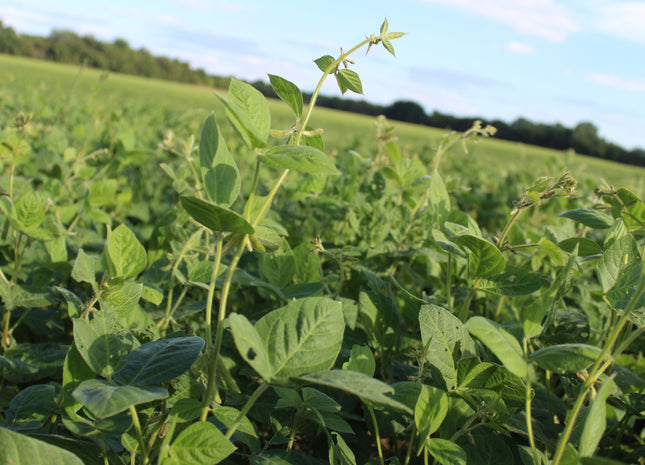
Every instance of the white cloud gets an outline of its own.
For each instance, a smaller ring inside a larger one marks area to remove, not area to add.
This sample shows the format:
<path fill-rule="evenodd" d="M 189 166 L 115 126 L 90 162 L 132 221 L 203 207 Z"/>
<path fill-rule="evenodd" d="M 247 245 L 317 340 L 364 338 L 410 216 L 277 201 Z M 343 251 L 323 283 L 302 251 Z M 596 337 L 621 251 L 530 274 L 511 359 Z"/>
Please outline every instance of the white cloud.
<path fill-rule="evenodd" d="M 645 92 L 645 81 L 621 78 L 614 75 L 596 74 L 590 74 L 585 77 L 586 80 L 593 83 L 621 90 L 636 92 Z"/>
<path fill-rule="evenodd" d="M 535 50 L 533 46 L 521 42 L 515 41 L 511 41 L 506 45 L 505 49 L 508 51 L 513 53 L 526 55 L 533 54 Z"/>
<path fill-rule="evenodd" d="M 536 36 L 554 42 L 562 42 L 568 34 L 578 32 L 582 27 L 574 18 L 570 9 L 563 5 L 556 3 L 552 0 L 490 0 L 486 1 L 476 0 L 422 0 L 431 3 L 437 3 L 452 7 L 457 7 L 473 14 L 501 22 L 524 34 Z"/>
<path fill-rule="evenodd" d="M 596 5 L 595 14 L 594 28 L 600 31 L 629 40 L 645 43 L 645 29 L 643 25 L 645 22 L 645 2 L 628 1 L 628 2 L 604 1 Z"/>
<path fill-rule="evenodd" d="M 234 13 L 254 13 L 257 9 L 253 6 L 246 5 L 238 2 L 217 2 L 217 8 L 223 11 Z"/>

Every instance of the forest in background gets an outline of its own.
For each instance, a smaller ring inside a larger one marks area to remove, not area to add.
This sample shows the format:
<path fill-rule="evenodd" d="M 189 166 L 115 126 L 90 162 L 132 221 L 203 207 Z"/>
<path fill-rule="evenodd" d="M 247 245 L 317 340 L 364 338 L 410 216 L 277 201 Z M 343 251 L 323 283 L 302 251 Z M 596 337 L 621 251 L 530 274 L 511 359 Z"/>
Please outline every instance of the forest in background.
<path fill-rule="evenodd" d="M 377 105 L 364 100 L 344 99 L 338 97 L 320 96 L 317 105 L 351 112 L 375 116 L 383 114 L 390 119 L 458 131 L 467 131 L 477 119 L 497 127 L 497 138 L 561 150 L 572 150 L 579 153 L 627 164 L 645 166 L 645 148 L 627 149 L 600 136 L 597 128 L 592 122 L 584 121 L 572 128 L 559 124 L 537 123 L 521 117 L 509 123 L 501 120 L 476 117 L 459 117 L 435 111 L 429 114 L 415 101 L 396 101 L 389 105 Z M 187 83 L 226 88 L 230 80 L 229 76 L 211 75 L 201 68 L 193 69 L 186 61 L 153 55 L 146 48 L 134 49 L 122 38 L 109 43 L 100 41 L 90 35 L 81 36 L 71 31 L 53 30 L 48 37 L 20 34 L 0 21 L 0 53 L 93 67 L 108 71 Z M 270 85 L 262 80 L 250 83 L 268 97 L 277 97 Z M 308 99 L 311 95 L 305 93 L 303 98 Z"/>

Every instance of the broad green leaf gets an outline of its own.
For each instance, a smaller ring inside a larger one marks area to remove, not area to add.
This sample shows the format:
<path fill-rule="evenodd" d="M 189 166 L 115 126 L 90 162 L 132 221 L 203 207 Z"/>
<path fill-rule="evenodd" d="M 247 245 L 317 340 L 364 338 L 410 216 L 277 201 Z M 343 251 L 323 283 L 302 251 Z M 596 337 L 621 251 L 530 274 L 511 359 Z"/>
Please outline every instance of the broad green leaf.
<path fill-rule="evenodd" d="M 340 434 L 336 432 L 332 432 L 333 437 L 336 440 L 329 438 L 330 445 L 329 454 L 329 463 L 332 465 L 356 465 L 355 455 L 351 449 Z"/>
<path fill-rule="evenodd" d="M 17 224 L 17 228 L 22 232 L 29 233 L 39 227 L 43 222 L 45 218 L 45 211 L 43 201 L 38 194 L 30 190 L 20 196 L 15 202 L 13 209 L 14 218 Z"/>
<path fill-rule="evenodd" d="M 281 99 L 291 108 L 297 118 L 302 117 L 303 105 L 303 99 L 301 91 L 296 85 L 280 76 L 269 74 L 270 84 L 280 99 Z"/>
<path fill-rule="evenodd" d="M 113 202 L 119 185 L 115 179 L 104 179 L 102 180 L 98 180 L 90 185 L 89 193 L 89 197 L 88 199 L 91 206 L 98 207 L 107 205 Z"/>
<path fill-rule="evenodd" d="M 0 463 L 6 464 L 25 465 L 56 465 L 60 464 L 69 465 L 84 465 L 82 461 L 75 455 L 68 451 L 42 441 L 0 427 L 0 457 Z"/>
<path fill-rule="evenodd" d="M 483 317 L 476 316 L 469 319 L 466 323 L 466 327 L 471 334 L 479 339 L 488 349 L 492 351 L 495 355 L 511 373 L 523 379 L 527 376 L 528 365 L 524 357 L 522 349 L 518 341 L 513 336 L 503 329 L 496 323 Z"/>
<path fill-rule="evenodd" d="M 134 345 L 134 339 L 130 332 L 122 330 L 117 323 L 116 316 L 113 312 L 104 310 L 93 313 L 93 317 L 90 321 L 80 318 L 74 319 L 74 338 L 77 349 L 90 368 L 100 376 L 107 377 L 112 375 L 123 367 L 126 362 L 125 358 Z"/>
<path fill-rule="evenodd" d="M 76 402 L 72 395 L 72 393 L 81 382 L 86 380 L 95 378 L 95 374 L 82 357 L 77 348 L 74 342 L 70 347 L 66 357 L 63 369 L 62 388 L 62 393 L 63 405 L 68 415 L 72 420 L 76 420 L 76 413 L 81 407 L 80 403 Z"/>
<path fill-rule="evenodd" d="M 438 171 L 435 169 L 430 179 L 429 198 L 429 205 L 433 212 L 433 224 L 435 227 L 439 227 L 444 224 L 450 212 L 451 207 L 450 198 L 446 189 L 445 184 Z"/>
<path fill-rule="evenodd" d="M 191 398 L 184 398 L 178 400 L 171 409 L 168 415 L 169 421 L 175 420 L 179 423 L 190 422 L 200 417 L 200 415 L 203 409 L 203 406 L 199 400 Z"/>
<path fill-rule="evenodd" d="M 592 402 L 585 419 L 583 428 L 579 443 L 578 452 L 580 456 L 593 456 L 606 428 L 606 418 L 607 408 L 606 403 L 608 396 L 617 388 L 612 377 L 603 383 Z"/>
<path fill-rule="evenodd" d="M 614 221 L 612 217 L 604 213 L 594 210 L 580 208 L 567 211 L 557 216 L 568 218 L 594 229 L 606 229 L 611 227 Z"/>
<path fill-rule="evenodd" d="M 569 343 L 571 344 L 564 344 L 554 345 L 537 350 L 530 355 L 530 360 L 535 362 L 542 368 L 558 373 L 577 373 L 591 366 L 601 353 L 601 349 L 595 346 L 584 344 Z"/>
<path fill-rule="evenodd" d="M 619 188 L 617 192 L 617 197 L 620 199 L 621 207 L 626 211 L 622 216 L 626 226 L 629 229 L 641 229 L 645 224 L 645 205 L 639 197 L 627 189 L 623 188 Z"/>
<path fill-rule="evenodd" d="M 598 276 L 602 286 L 603 292 L 608 295 L 612 304 L 616 306 L 624 305 L 628 302 L 635 291 L 642 275 L 642 261 L 638 246 L 633 236 L 628 234 L 615 238 L 605 250 L 600 260 L 597 265 Z"/>
<path fill-rule="evenodd" d="M 301 145 L 280 145 L 269 150 L 262 155 L 257 156 L 259 160 L 266 165 L 274 168 L 289 169 L 312 174 L 322 174 L 335 175 L 339 174 L 332 159 L 323 152 L 311 146 Z"/>
<path fill-rule="evenodd" d="M 236 79 L 232 77 L 229 87 L 228 92 L 226 97 L 216 94 L 217 98 L 224 104 L 227 117 L 246 145 L 250 148 L 261 148 L 266 147 L 270 128 L 270 114 L 268 104 L 264 96 L 252 86 Z"/>
<path fill-rule="evenodd" d="M 152 285 L 147 283 L 143 283 L 142 289 L 141 298 L 147 301 L 156 305 L 160 305 L 162 303 L 164 296 L 164 291 L 158 287 Z"/>
<path fill-rule="evenodd" d="M 466 400 L 477 399 L 481 396 L 501 396 L 502 400 L 507 404 L 521 406 L 525 401 L 526 389 L 522 379 L 513 374 L 506 368 L 499 365 L 481 361 L 476 357 L 460 360 L 457 367 L 458 371 L 458 386 L 455 390 L 456 393 Z"/>
<path fill-rule="evenodd" d="M 282 237 L 273 229 L 269 227 L 261 225 L 257 225 L 255 228 L 255 237 L 262 245 L 266 252 L 270 252 L 274 251 L 278 249 L 282 246 Z"/>
<path fill-rule="evenodd" d="M 346 370 L 329 370 L 315 372 L 300 376 L 292 379 L 299 381 L 325 386 L 349 392 L 361 398 L 362 400 L 389 407 L 412 414 L 414 412 L 409 407 L 386 394 L 393 394 L 394 389 L 388 384 L 359 372 L 355 372 Z"/>
<path fill-rule="evenodd" d="M 210 229 L 214 232 L 233 232 L 243 234 L 253 234 L 255 229 L 240 215 L 233 211 L 204 200 L 199 199 L 195 197 L 181 197 L 180 199 L 183 207 L 195 221 Z"/>
<path fill-rule="evenodd" d="M 55 411 L 55 397 L 56 389 L 53 385 L 43 384 L 35 384 L 27 387 L 18 393 L 11 401 L 5 412 L 5 417 L 10 425 L 16 425 L 22 422 L 29 421 L 41 422 Z"/>
<path fill-rule="evenodd" d="M 110 232 L 107 241 L 106 249 L 111 263 L 114 267 L 115 271 L 115 276 L 121 276 L 127 279 L 134 278 L 145 269 L 147 261 L 147 257 L 145 249 L 138 240 L 135 235 L 126 225 L 122 224 L 114 230 Z"/>
<path fill-rule="evenodd" d="M 504 271 L 506 265 L 506 261 L 503 255 L 495 245 L 484 239 L 470 234 L 464 234 L 454 239 L 455 243 L 468 249 L 469 263 L 470 269 L 472 274 L 477 277 L 491 277 Z"/>
<path fill-rule="evenodd" d="M 560 248 L 554 243 L 550 240 L 545 238 L 539 242 L 540 248 L 552 261 L 556 266 L 564 266 L 567 262 L 567 260 L 563 253 L 561 248 Z"/>
<path fill-rule="evenodd" d="M 422 306 L 419 312 L 419 321 L 424 354 L 429 363 L 440 371 L 446 383 L 447 389 L 452 389 L 456 386 L 457 378 L 457 363 L 460 358 L 467 358 L 475 356 L 475 345 L 463 323 L 454 315 L 448 311 L 436 305 L 429 304 Z M 461 356 L 455 352 L 456 347 L 461 352 Z"/>
<path fill-rule="evenodd" d="M 201 337 L 191 336 L 156 340 L 142 345 L 133 350 L 128 356 L 124 368 L 114 375 L 113 379 L 120 384 L 139 385 L 150 385 L 163 383 L 178 377 L 190 368 L 197 358 L 204 346 L 205 342 Z"/>
<path fill-rule="evenodd" d="M 240 192 L 241 180 L 237 165 L 229 150 L 212 113 L 207 118 L 202 129 L 199 145 L 200 165 L 206 193 L 211 201 L 220 206 L 229 207 L 235 200 Z"/>
<path fill-rule="evenodd" d="M 427 449 L 437 462 L 443 465 L 467 465 L 467 454 L 462 448 L 455 443 L 446 439 L 434 438 L 429 438 L 426 442 Z"/>
<path fill-rule="evenodd" d="M 353 371 L 360 372 L 370 377 L 374 375 L 376 364 L 374 356 L 371 349 L 369 347 L 354 344 L 352 347 L 349 360 L 343 364 L 342 369 Z"/>
<path fill-rule="evenodd" d="M 231 442 L 241 442 L 247 445 L 254 454 L 259 452 L 261 444 L 256 430 L 252 422 L 245 416 L 237 426 L 237 429 L 231 438 Z M 232 407 L 222 406 L 212 410 L 213 416 L 208 418 L 207 421 L 211 422 L 223 432 L 227 431 L 233 424 L 239 416 L 240 411 Z"/>
<path fill-rule="evenodd" d="M 283 288 L 289 284 L 293 279 L 296 273 L 296 263 L 294 255 L 286 239 L 281 238 L 281 247 L 273 252 L 268 254 L 263 254 L 260 258 L 260 270 L 265 279 L 279 288 Z"/>
<path fill-rule="evenodd" d="M 449 400 L 446 392 L 430 385 L 422 384 L 420 393 L 415 406 L 414 413 L 414 422 L 421 438 L 425 438 L 437 431 L 447 414 L 449 405 Z M 419 453 L 423 445 L 423 441 L 418 445 Z"/>
<path fill-rule="evenodd" d="M 68 261 L 68 256 L 66 240 L 66 236 L 62 235 L 55 239 L 45 242 L 45 247 L 50 257 L 51 263 L 63 263 Z"/>
<path fill-rule="evenodd" d="M 99 418 L 105 418 L 110 417 L 124 411 L 132 406 L 167 398 L 169 394 L 165 388 L 149 386 L 144 387 L 132 386 L 117 386 L 103 380 L 94 379 L 82 381 L 72 394 L 75 400 L 90 410 L 92 414 Z"/>
<path fill-rule="evenodd" d="M 64 288 L 56 286 L 55 288 L 58 293 L 62 294 L 67 304 L 68 317 L 69 316 L 71 320 L 80 316 L 84 309 L 83 303 L 81 301 L 74 293 Z"/>
<path fill-rule="evenodd" d="M 327 69 L 335 60 L 331 55 L 325 55 L 315 60 L 314 61 L 320 70 L 320 71 L 325 72 Z"/>
<path fill-rule="evenodd" d="M 102 419 L 101 418 L 91 421 L 79 416 L 76 417 L 75 421 L 71 421 L 64 416 L 62 418 L 63 423 L 67 429 L 76 435 L 96 439 L 118 438 L 129 430 L 132 426 L 132 419 L 128 411 L 114 416 Z"/>
<path fill-rule="evenodd" d="M 363 94 L 362 84 L 359 75 L 355 71 L 348 69 L 339 69 L 335 76 L 340 89 L 343 94 L 348 90 L 358 94 Z"/>
<path fill-rule="evenodd" d="M 72 270 L 71 277 L 78 282 L 85 282 L 91 284 L 96 284 L 96 259 L 93 257 L 86 254 L 82 248 L 79 251 Z"/>
<path fill-rule="evenodd" d="M 285 378 L 302 375 L 302 374 L 331 368 L 340 350 L 345 326 L 341 303 L 320 297 L 312 297 L 294 301 L 283 307 L 267 314 L 256 323 L 255 328 L 264 345 L 272 371 L 272 378 Z"/>
<path fill-rule="evenodd" d="M 198 422 L 192 424 L 178 435 L 171 443 L 169 456 L 164 460 L 161 465 L 190 465 L 217 464 L 234 452 L 236 448 L 212 423 L 206 422 Z"/>
<path fill-rule="evenodd" d="M 274 371 L 269 360 L 268 350 L 265 345 L 265 341 L 262 340 L 255 327 L 250 323 L 246 317 L 239 313 L 233 313 L 227 318 L 233 334 L 235 344 L 240 354 L 255 370 L 260 376 L 266 380 L 271 380 Z"/>
<path fill-rule="evenodd" d="M 330 397 L 316 389 L 310 387 L 306 387 L 302 389 L 303 400 L 308 406 L 321 412 L 326 412 L 335 413 L 341 411 L 341 405 Z"/>
<path fill-rule="evenodd" d="M 123 316 L 134 310 L 141 297 L 143 285 L 140 283 L 129 281 L 117 286 L 115 290 L 106 292 L 102 301 L 109 303 L 120 318 L 119 321 L 124 327 L 128 327 L 123 321 Z"/>
<path fill-rule="evenodd" d="M 527 269 L 511 265 L 507 265 L 502 273 L 481 280 L 476 288 L 496 294 L 507 296 L 515 296 L 528 295 L 538 290 L 543 286 L 548 283 L 548 279 L 543 275 L 527 270 Z"/>

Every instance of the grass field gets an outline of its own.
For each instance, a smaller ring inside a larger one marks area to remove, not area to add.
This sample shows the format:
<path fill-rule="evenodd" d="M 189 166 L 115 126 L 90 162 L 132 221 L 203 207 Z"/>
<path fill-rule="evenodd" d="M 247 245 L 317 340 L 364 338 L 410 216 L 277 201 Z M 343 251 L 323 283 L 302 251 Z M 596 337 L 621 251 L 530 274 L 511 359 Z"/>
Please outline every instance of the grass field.
<path fill-rule="evenodd" d="M 55 98 L 62 102 L 70 102 L 85 99 L 93 92 L 97 92 L 106 109 L 118 108 L 120 103 L 135 100 L 142 104 L 171 110 L 190 122 L 189 126 L 197 133 L 204 118 L 214 109 L 218 118 L 224 121 L 222 108 L 209 88 L 112 73 L 99 87 L 102 71 L 0 54 L 2 97 L 6 101 L 12 93 L 23 94 L 31 88 L 35 96 L 37 90 L 56 94 Z M 538 175 L 556 175 L 564 168 L 569 169 L 574 176 L 585 184 L 594 185 L 604 179 L 611 185 L 627 187 L 642 194 L 645 169 L 585 156 L 491 138 L 473 144 L 468 156 L 459 149 L 453 151 L 455 168 L 464 163 L 478 167 L 485 172 L 493 168 L 497 173 L 526 170 Z M 375 120 L 371 117 L 318 107 L 314 113 L 312 124 L 325 128 L 325 143 L 330 152 L 352 149 L 362 154 L 373 151 L 376 143 L 374 136 Z M 396 133 L 403 149 L 418 155 L 423 160 L 429 160 L 445 130 L 398 122 L 391 122 L 396 128 Z M 291 112 L 281 101 L 270 101 L 274 129 L 283 129 L 290 125 Z M 37 98 L 22 111 L 39 113 Z"/>

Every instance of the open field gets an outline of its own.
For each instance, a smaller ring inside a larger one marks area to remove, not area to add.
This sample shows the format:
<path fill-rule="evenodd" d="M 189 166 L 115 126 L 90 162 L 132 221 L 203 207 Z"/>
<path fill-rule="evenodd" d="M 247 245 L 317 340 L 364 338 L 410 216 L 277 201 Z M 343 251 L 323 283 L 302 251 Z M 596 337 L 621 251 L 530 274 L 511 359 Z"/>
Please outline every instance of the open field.
<path fill-rule="evenodd" d="M 297 86 L 277 77 L 272 83 L 282 100 L 268 101 L 251 86 L 236 80 L 216 98 L 209 89 L 0 56 L 0 462 L 42 465 L 184 465 L 221 464 L 448 465 L 645 465 L 645 306 L 643 169 L 488 138 L 484 127 L 460 134 L 319 108 L 307 125 Z M 343 60 L 330 57 L 325 69 L 332 74 Z M 602 177 L 613 186 L 594 192 Z M 271 128 L 292 131 L 270 136 Z M 385 23 L 379 41 L 388 39 Z"/>
<path fill-rule="evenodd" d="M 473 146 L 469 157 L 459 151 L 455 156 L 463 163 L 474 164 L 484 170 L 492 168 L 502 172 L 526 169 L 535 174 L 556 175 L 565 166 L 575 177 L 589 184 L 599 183 L 602 178 L 612 185 L 628 187 L 642 194 L 644 186 L 645 168 L 618 164 L 596 158 L 569 154 L 549 149 L 500 140 L 493 137 Z M 185 119 L 192 119 L 195 130 L 208 113 L 214 110 L 223 122 L 221 105 L 212 95 L 212 89 L 124 75 L 110 74 L 108 79 L 100 86 L 100 94 L 107 104 L 118 108 L 119 103 L 133 99 L 140 103 L 170 109 Z M 87 93 L 97 89 L 97 84 L 102 73 L 93 69 L 84 69 L 56 63 L 0 55 L 0 67 L 3 71 L 4 93 L 23 92 L 28 89 L 38 89 L 58 94 L 52 98 L 62 101 L 87 98 Z M 327 147 L 331 150 L 354 150 L 367 153 L 375 149 L 374 128 L 374 118 L 319 107 L 315 112 L 312 123 L 316 126 L 324 128 Z M 418 153 L 422 159 L 429 160 L 433 155 L 432 151 L 446 130 L 438 129 L 398 122 L 391 122 L 396 128 L 396 132 L 405 150 Z M 290 112 L 285 104 L 279 101 L 269 101 L 274 128 L 285 129 L 290 123 Z M 38 113 L 36 106 L 23 110 Z"/>

